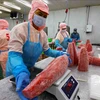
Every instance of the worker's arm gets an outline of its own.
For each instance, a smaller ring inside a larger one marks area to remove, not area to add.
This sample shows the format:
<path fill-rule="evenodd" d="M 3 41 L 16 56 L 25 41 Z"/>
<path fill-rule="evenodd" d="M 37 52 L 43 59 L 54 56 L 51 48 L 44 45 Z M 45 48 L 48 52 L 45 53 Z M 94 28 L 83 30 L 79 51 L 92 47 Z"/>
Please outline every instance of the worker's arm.
<path fill-rule="evenodd" d="M 14 76 L 14 77 L 18 77 L 16 76 L 22 72 L 26 72 L 29 76 L 30 74 L 27 68 L 27 67 L 24 63 L 22 57 L 22 53 L 11 51 L 8 53 L 8 60 L 10 64 L 11 70 L 12 68 L 12 72 Z M 7 64 L 6 66 L 8 66 Z"/>
<path fill-rule="evenodd" d="M 55 45 L 56 47 L 60 47 L 63 48 L 60 44 L 60 40 L 59 39 L 55 39 Z"/>

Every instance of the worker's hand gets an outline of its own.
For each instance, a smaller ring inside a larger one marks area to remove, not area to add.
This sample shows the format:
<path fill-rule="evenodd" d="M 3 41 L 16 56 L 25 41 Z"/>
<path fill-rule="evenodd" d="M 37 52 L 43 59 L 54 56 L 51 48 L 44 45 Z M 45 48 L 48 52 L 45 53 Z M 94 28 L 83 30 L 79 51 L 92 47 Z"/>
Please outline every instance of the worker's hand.
<path fill-rule="evenodd" d="M 70 54 L 66 52 L 62 52 L 62 55 L 64 55 L 64 54 L 68 56 L 69 63 L 68 66 L 72 63 L 72 60 L 70 58 Z"/>
<path fill-rule="evenodd" d="M 61 51 L 61 55 L 65 55 L 64 54 L 68 56 L 70 56 L 70 54 L 66 52 Z"/>
<path fill-rule="evenodd" d="M 66 52 L 66 49 L 62 48 L 64 49 L 61 51 Z"/>
<path fill-rule="evenodd" d="M 22 100 L 29 100 L 23 95 L 22 91 L 30 82 L 29 75 L 25 72 L 20 73 L 18 76 L 17 74 L 16 81 L 16 90 L 18 94 L 21 99 Z M 33 98 L 33 100 L 34 100 L 34 99 Z"/>
<path fill-rule="evenodd" d="M 70 57 L 68 57 L 69 62 L 68 67 L 72 62 L 72 61 Z"/>

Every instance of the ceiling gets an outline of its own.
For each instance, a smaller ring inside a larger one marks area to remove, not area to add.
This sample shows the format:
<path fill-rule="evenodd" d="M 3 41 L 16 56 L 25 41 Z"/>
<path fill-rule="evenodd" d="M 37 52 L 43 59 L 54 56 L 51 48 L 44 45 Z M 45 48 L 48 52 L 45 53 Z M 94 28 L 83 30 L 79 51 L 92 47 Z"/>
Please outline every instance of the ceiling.
<path fill-rule="evenodd" d="M 50 11 L 55 10 L 57 10 L 69 8 L 81 7 L 88 6 L 93 6 L 100 5 L 100 0 L 49 0 L 50 4 L 48 4 Z M 10 10 L 15 11 L 25 14 L 29 14 L 28 13 L 30 9 L 30 8 L 23 5 L 19 3 L 15 0 L 0 0 L 0 5 L 4 6 L 3 3 L 5 1 L 11 2 L 15 4 L 16 5 L 20 6 L 21 8 L 21 10 L 20 11 L 13 9 Z M 2 11 L 4 12 L 1 14 L 0 13 L 0 17 L 5 17 L 10 16 L 10 13 Z M 25 0 L 28 1 L 31 3 L 32 0 Z"/>

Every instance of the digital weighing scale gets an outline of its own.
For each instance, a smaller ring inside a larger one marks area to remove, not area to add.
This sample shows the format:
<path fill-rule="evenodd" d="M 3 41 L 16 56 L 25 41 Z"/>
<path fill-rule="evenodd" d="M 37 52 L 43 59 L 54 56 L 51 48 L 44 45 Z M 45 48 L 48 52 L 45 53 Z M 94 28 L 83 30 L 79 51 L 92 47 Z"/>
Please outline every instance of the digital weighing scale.
<path fill-rule="evenodd" d="M 58 80 L 49 88 L 46 90 L 48 92 L 54 95 L 56 95 L 54 96 L 58 99 L 56 100 L 74 100 L 76 96 L 79 89 L 79 84 L 71 74 L 71 71 L 69 70 L 67 70 L 65 74 Z"/>

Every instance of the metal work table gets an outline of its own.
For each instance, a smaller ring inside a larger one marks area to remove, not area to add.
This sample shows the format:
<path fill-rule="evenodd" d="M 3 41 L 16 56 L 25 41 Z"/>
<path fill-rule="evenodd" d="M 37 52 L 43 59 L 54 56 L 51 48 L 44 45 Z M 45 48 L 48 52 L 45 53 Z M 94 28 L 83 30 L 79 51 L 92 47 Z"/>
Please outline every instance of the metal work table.
<path fill-rule="evenodd" d="M 71 72 L 75 78 L 79 81 L 79 90 L 78 95 L 80 98 L 80 100 L 92 100 L 94 99 L 90 99 L 89 94 L 89 82 L 90 76 L 96 74 L 96 75 L 100 75 L 100 68 L 99 66 L 95 66 L 89 65 L 89 68 L 87 72 L 79 72 L 77 69 L 77 67 L 72 67 L 68 68 L 72 71 Z M 0 100 L 20 100 L 15 91 L 15 87 L 13 87 L 11 83 L 10 84 L 9 80 L 12 76 L 5 78 L 1 80 L 0 81 Z M 47 66 L 48 64 L 49 63 L 54 59 L 50 57 L 45 59 L 41 61 L 40 61 L 35 64 L 35 67 L 39 67 L 42 68 Z M 52 95 L 47 93 L 48 92 L 46 92 L 42 93 L 39 97 L 39 100 L 56 100 Z M 98 53 L 100 53 L 100 51 L 96 49 L 98 48 L 96 47 L 93 48 L 95 52 L 95 56 L 98 56 Z M 75 100 L 78 100 L 76 97 Z"/>

